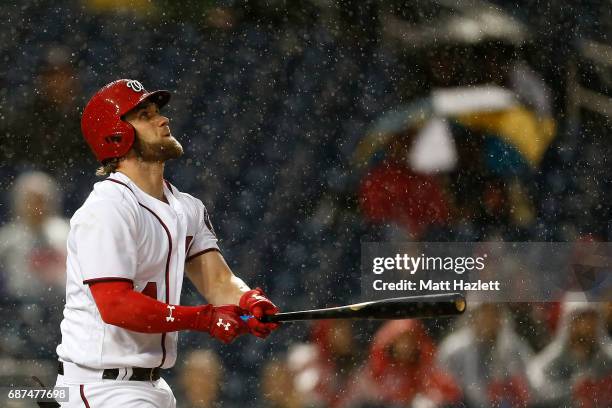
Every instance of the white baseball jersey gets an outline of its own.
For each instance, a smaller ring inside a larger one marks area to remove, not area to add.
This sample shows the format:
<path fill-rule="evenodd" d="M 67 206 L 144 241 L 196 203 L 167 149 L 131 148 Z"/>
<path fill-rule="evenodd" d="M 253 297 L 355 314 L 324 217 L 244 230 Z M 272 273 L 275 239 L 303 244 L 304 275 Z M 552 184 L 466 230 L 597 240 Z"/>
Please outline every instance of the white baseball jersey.
<path fill-rule="evenodd" d="M 151 334 L 135 332 L 104 323 L 89 288 L 89 283 L 108 280 L 124 280 L 133 282 L 134 289 L 168 304 L 179 304 L 186 261 L 211 250 L 218 250 L 217 242 L 206 209 L 200 200 L 179 191 L 168 183 L 164 184 L 164 194 L 168 204 L 156 199 L 142 191 L 124 174 L 118 172 L 95 184 L 93 191 L 71 219 L 67 248 L 67 281 L 64 317 L 61 324 L 62 342 L 56 349 L 61 360 L 96 369 L 128 367 L 172 367 L 176 361 L 178 332 Z"/>

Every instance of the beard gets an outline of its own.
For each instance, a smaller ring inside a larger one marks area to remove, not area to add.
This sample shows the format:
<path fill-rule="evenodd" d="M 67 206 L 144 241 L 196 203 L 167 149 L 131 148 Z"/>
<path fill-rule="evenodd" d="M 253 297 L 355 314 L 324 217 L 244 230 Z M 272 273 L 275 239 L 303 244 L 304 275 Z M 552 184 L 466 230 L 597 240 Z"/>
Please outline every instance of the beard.
<path fill-rule="evenodd" d="M 145 142 L 137 136 L 134 141 L 133 148 L 138 158 L 146 162 L 163 162 L 181 157 L 183 153 L 182 145 L 173 137 L 165 138 L 158 142 L 154 143 Z"/>

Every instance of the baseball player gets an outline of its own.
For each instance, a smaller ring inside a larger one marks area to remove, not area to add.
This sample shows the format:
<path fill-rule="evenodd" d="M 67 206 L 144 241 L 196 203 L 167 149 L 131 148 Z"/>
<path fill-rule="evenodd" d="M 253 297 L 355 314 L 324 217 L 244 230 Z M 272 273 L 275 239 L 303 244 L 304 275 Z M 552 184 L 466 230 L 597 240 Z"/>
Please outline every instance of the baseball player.
<path fill-rule="evenodd" d="M 61 407 L 114 408 L 176 407 L 176 401 L 171 390 L 161 376 L 163 369 L 172 367 L 176 362 L 178 330 L 193 330 L 205 332 L 226 344 L 246 332 L 264 338 L 279 325 L 258 321 L 265 314 L 276 314 L 278 309 L 259 288 L 252 290 L 231 271 L 220 252 L 208 213 L 201 201 L 183 192 L 164 179 L 164 162 L 182 156 L 182 146 L 171 134 L 168 118 L 159 111 L 171 99 L 168 91 L 147 92 L 139 81 L 122 79 L 105 86 L 93 96 L 84 109 L 81 124 L 85 139 L 102 165 L 97 174 L 109 176 L 94 185 L 93 191 L 71 219 L 67 248 L 67 274 L 66 303 L 61 328 L 62 340 L 56 351 L 60 359 L 56 387 L 69 387 L 69 402 L 62 403 Z M 184 274 L 188 277 L 209 303 L 192 307 L 179 305 Z M 243 320 L 244 314 L 255 317 Z"/>

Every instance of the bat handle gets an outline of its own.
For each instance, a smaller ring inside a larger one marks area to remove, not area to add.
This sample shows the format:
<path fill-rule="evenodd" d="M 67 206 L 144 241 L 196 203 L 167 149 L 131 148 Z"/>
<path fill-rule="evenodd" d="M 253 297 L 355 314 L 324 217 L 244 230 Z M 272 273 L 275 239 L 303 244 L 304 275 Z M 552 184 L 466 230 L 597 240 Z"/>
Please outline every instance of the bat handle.
<path fill-rule="evenodd" d="M 259 321 L 264 323 L 275 322 L 273 321 L 271 315 L 263 315 L 259 320 Z M 255 316 L 251 315 L 243 315 L 239 317 L 246 323 L 250 319 L 256 318 Z"/>

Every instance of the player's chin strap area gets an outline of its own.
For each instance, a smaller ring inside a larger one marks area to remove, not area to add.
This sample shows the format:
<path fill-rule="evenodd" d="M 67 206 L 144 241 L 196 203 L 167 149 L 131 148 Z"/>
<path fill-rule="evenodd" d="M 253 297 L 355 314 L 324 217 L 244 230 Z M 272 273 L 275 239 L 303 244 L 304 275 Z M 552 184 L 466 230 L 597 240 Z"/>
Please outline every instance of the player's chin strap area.
<path fill-rule="evenodd" d="M 126 381 L 156 381 L 160 378 L 161 370 L 159 367 L 151 368 L 129 367 L 124 368 L 100 369 L 94 369 L 81 366 L 71 363 L 59 361 L 58 374 L 62 375 L 68 378 L 72 378 L 81 380 L 84 379 L 98 380 L 102 379 Z"/>

